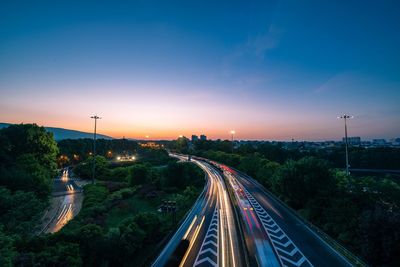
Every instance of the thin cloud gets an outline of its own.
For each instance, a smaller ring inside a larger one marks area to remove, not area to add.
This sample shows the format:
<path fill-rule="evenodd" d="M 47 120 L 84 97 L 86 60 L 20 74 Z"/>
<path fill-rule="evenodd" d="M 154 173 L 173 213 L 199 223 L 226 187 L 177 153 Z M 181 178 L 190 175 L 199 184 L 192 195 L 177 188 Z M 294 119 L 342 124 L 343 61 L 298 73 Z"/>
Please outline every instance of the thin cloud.
<path fill-rule="evenodd" d="M 324 82 L 318 87 L 313 90 L 313 92 L 317 94 L 335 91 L 342 91 L 354 85 L 359 84 L 365 79 L 359 75 L 359 73 L 349 71 L 347 72 L 343 72 L 336 74 L 332 76 Z"/>
<path fill-rule="evenodd" d="M 229 77 L 235 74 L 235 67 L 243 62 L 253 62 L 264 59 L 265 55 L 268 51 L 272 50 L 279 46 L 280 41 L 283 31 L 271 23 L 265 32 L 261 32 L 255 36 L 249 36 L 246 42 L 242 43 L 235 48 L 232 53 L 225 57 L 222 66 L 222 73 L 224 77 Z"/>
<path fill-rule="evenodd" d="M 268 29 L 267 32 L 259 34 L 254 38 L 249 38 L 246 47 L 248 52 L 255 55 L 258 58 L 264 58 L 266 52 L 275 48 L 279 45 L 280 39 L 283 32 L 282 30 L 278 29 L 275 25 L 271 24 Z"/>

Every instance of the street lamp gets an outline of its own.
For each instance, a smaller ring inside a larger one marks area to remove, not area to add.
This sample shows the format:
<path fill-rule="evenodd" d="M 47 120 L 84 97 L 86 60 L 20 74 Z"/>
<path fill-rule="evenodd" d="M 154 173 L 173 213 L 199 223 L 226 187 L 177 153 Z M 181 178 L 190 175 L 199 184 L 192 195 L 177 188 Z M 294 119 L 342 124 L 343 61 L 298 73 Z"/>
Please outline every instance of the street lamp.
<path fill-rule="evenodd" d="M 233 130 L 230 131 L 231 137 L 231 141 L 233 142 L 234 141 L 234 137 L 235 131 Z"/>
<path fill-rule="evenodd" d="M 231 130 L 230 132 L 231 136 L 232 148 L 232 154 L 233 152 L 234 148 L 234 144 L 233 141 L 234 143 L 234 138 L 235 130 Z"/>
<path fill-rule="evenodd" d="M 96 149 L 96 140 L 97 120 L 101 118 L 96 115 L 89 117 L 95 120 L 94 128 L 93 143 L 93 156 L 92 179 L 92 184 L 94 184 L 95 174 L 95 167 Z"/>
<path fill-rule="evenodd" d="M 336 118 L 340 119 L 344 119 L 345 133 L 345 143 L 346 161 L 346 175 L 349 175 L 349 165 L 348 148 L 348 144 L 347 127 L 347 119 L 350 119 L 355 117 L 348 115 L 344 114 Z"/>

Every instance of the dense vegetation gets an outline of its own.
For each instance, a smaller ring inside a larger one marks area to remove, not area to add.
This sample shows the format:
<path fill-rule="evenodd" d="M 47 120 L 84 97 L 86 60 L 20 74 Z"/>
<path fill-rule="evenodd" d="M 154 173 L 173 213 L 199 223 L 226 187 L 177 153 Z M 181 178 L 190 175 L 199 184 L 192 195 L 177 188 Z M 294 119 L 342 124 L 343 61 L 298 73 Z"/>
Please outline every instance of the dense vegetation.
<path fill-rule="evenodd" d="M 81 213 L 57 234 L 34 236 L 35 227 L 40 220 L 41 214 L 47 205 L 51 187 L 51 180 L 55 173 L 57 165 L 73 164 L 76 175 L 84 179 L 90 179 L 93 159 L 90 154 L 92 147 L 91 139 L 61 141 L 58 145 L 44 128 L 29 124 L 20 124 L 0 130 L 0 266 L 145 266 L 157 252 L 163 242 L 191 206 L 203 186 L 204 174 L 197 166 L 186 163 L 178 163 L 170 158 L 165 150 L 142 147 L 135 142 L 126 140 L 99 140 L 96 161 L 96 184 L 84 187 L 85 197 Z M 361 177 L 347 176 L 339 169 L 343 164 L 343 149 L 308 150 L 284 148 L 280 145 L 265 143 L 255 146 L 248 144 L 234 148 L 230 141 L 200 141 L 191 146 L 186 138 L 180 138 L 176 141 L 164 144 L 180 152 L 195 154 L 227 164 L 251 175 L 305 218 L 319 227 L 342 244 L 374 266 L 400 266 L 400 183 L 393 177 Z M 398 149 L 385 148 L 367 149 L 352 147 L 350 151 L 350 158 L 353 168 L 373 168 L 400 169 L 400 153 Z M 157 212 L 163 200 L 177 201 L 177 213 L 163 213 Z M 120 162 L 113 160 L 116 154 L 136 155 L 136 160 L 132 162 Z"/>
<path fill-rule="evenodd" d="M 93 152 L 93 139 L 84 138 L 86 139 L 67 139 L 59 141 L 58 145 L 60 149 L 60 154 L 68 156 L 72 160 L 74 159 L 73 155 L 77 155 L 76 159 L 78 160 L 85 159 L 90 156 L 90 153 Z M 131 140 L 123 139 L 115 139 L 111 140 L 103 139 L 98 139 L 96 143 L 96 151 L 98 155 L 106 156 L 107 152 L 111 151 L 113 153 L 110 155 L 121 153 L 132 153 L 136 151 L 139 146 L 137 142 Z"/>
<path fill-rule="evenodd" d="M 113 167 L 111 163 L 104 162 L 103 170 L 108 169 L 107 173 L 112 177 L 115 172 L 119 175 L 117 179 L 108 179 L 103 175 L 105 181 L 87 185 L 84 189 L 85 197 L 82 209 L 78 216 L 71 221 L 58 233 L 41 237 L 37 237 L 21 244 L 18 251 L 20 256 L 16 258 L 17 266 L 30 266 L 36 264 L 47 266 L 139 266 L 146 265 L 158 251 L 157 247 L 166 235 L 176 227 L 177 221 L 181 219 L 197 197 L 203 185 L 204 179 L 204 173 L 194 164 L 170 162 L 162 168 L 146 163 L 141 163 L 123 167 Z M 176 201 L 178 209 L 176 213 L 163 214 L 158 211 L 163 199 Z M 83 166 L 88 165 L 83 162 Z"/>
<path fill-rule="evenodd" d="M 218 161 L 236 168 L 254 177 L 268 189 L 297 211 L 306 219 L 319 227 L 336 240 L 374 266 L 400 266 L 400 260 L 400 196 L 400 183 L 393 177 L 360 177 L 346 176 L 344 172 L 334 168 L 344 160 L 338 157 L 344 154 L 338 151 L 303 151 L 283 149 L 280 145 L 275 145 L 266 143 L 256 147 L 246 145 L 235 148 L 232 154 L 232 144 L 228 141 L 202 141 L 197 143 L 191 152 L 200 156 Z M 353 148 L 351 154 L 356 166 L 362 168 L 387 168 L 400 169 L 400 161 L 394 161 L 400 157 L 400 150 L 382 148 L 369 150 Z M 172 143 L 173 148 L 188 150 L 185 146 L 179 147 L 179 140 Z"/>
<path fill-rule="evenodd" d="M 140 266 L 148 264 L 158 251 L 159 246 L 165 236 L 175 228 L 178 220 L 182 218 L 197 197 L 204 181 L 204 175 L 200 169 L 193 164 L 170 162 L 166 167 L 160 168 L 149 165 L 139 164 L 127 167 L 118 167 L 127 169 L 127 176 L 119 182 L 107 181 L 86 185 L 84 189 L 85 197 L 82 209 L 78 216 L 68 223 L 61 231 L 56 234 L 33 238 L 20 244 L 18 251 L 20 255 L 15 258 L 16 266 L 31 266 L 37 264 L 46 266 Z M 176 214 L 162 214 L 157 211 L 163 199 L 176 201 L 178 209 Z M 148 180 L 142 176 L 146 176 L 152 173 L 162 181 Z M 168 184 L 168 188 L 158 186 L 163 183 Z M 155 191 L 156 195 L 148 194 Z M 131 180 L 135 181 L 132 185 Z"/>
<path fill-rule="evenodd" d="M 84 187 L 85 196 L 82 209 L 78 216 L 72 220 L 58 233 L 36 236 L 35 226 L 40 222 L 41 215 L 47 206 L 53 178 L 56 174 L 56 166 L 74 163 L 74 173 L 85 179 L 90 179 L 93 159 L 90 155 L 92 141 L 88 139 L 80 140 L 64 140 L 57 145 L 52 136 L 42 128 L 35 125 L 14 125 L 0 131 L 0 266 L 138 266 L 147 265 L 155 255 L 165 240 L 166 235 L 172 232 L 196 199 L 204 184 L 204 173 L 197 166 L 187 163 L 179 163 L 169 157 L 165 150 L 140 147 L 135 141 L 121 140 L 99 140 L 99 154 L 96 158 L 96 184 L 89 184 Z M 108 152 L 135 155 L 137 160 L 131 162 L 119 162 L 110 157 Z M 164 200 L 176 201 L 176 212 L 160 213 L 159 209 Z"/>
<path fill-rule="evenodd" d="M 327 160 L 333 168 L 343 168 L 345 164 L 345 152 L 344 147 L 332 147 L 316 149 L 314 148 L 306 149 L 301 142 L 290 145 L 286 145 L 285 149 L 283 143 L 260 142 L 246 143 L 234 148 L 234 154 L 232 154 L 232 142 L 225 140 L 219 140 L 215 141 L 209 140 L 198 140 L 191 146 L 188 139 L 184 137 L 168 143 L 170 149 L 179 151 L 183 153 L 197 153 L 207 151 L 216 151 L 228 153 L 232 160 L 237 161 L 233 156 L 238 155 L 243 156 L 256 153 L 265 158 L 278 163 L 283 164 L 289 159 L 298 160 L 307 156 L 311 156 Z M 370 148 L 366 148 L 354 146 L 349 146 L 349 159 L 352 168 L 383 169 L 400 169 L 400 148 L 380 147 Z"/>
<path fill-rule="evenodd" d="M 0 266 L 10 266 L 16 253 L 16 244 L 21 240 L 32 234 L 39 220 L 41 213 L 47 205 L 48 197 L 51 190 L 51 181 L 56 169 L 56 156 L 58 152 L 57 145 L 53 138 L 52 134 L 46 132 L 44 128 L 36 125 L 28 124 L 22 124 L 20 125 L 14 125 L 0 130 Z"/>

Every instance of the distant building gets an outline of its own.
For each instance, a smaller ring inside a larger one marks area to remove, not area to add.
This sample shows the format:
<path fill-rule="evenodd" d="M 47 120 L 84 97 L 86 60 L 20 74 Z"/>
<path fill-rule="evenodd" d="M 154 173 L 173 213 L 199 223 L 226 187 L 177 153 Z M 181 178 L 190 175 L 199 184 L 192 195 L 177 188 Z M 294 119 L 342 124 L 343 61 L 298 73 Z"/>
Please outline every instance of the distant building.
<path fill-rule="evenodd" d="M 204 141 L 208 139 L 207 138 L 206 135 L 202 135 L 204 134 L 200 135 L 200 140 Z"/>
<path fill-rule="evenodd" d="M 348 137 L 348 144 L 351 145 L 361 145 L 361 137 Z M 344 144 L 345 141 L 345 138 L 342 139 Z"/>
<path fill-rule="evenodd" d="M 379 146 L 384 145 L 386 144 L 386 140 L 384 139 L 373 139 L 372 141 L 373 145 L 375 145 Z"/>
<path fill-rule="evenodd" d="M 199 140 L 198 136 L 196 135 L 192 135 L 191 140 L 193 142 L 195 142 Z"/>
<path fill-rule="evenodd" d="M 154 142 L 148 142 L 144 143 L 140 143 L 138 144 L 142 147 L 155 149 L 159 149 L 163 147 L 163 145 L 158 144 Z"/>

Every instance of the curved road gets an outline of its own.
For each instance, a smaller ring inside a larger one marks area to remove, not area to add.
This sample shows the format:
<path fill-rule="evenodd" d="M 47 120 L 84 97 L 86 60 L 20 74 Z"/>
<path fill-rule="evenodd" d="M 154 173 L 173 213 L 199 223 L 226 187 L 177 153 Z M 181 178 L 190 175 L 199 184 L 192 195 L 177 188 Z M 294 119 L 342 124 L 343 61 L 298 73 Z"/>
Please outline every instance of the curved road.
<path fill-rule="evenodd" d="M 245 266 L 244 262 L 243 251 L 240 240 L 238 240 L 239 234 L 234 217 L 234 213 L 233 208 L 230 202 L 223 178 L 215 168 L 207 163 L 201 161 L 193 160 L 193 162 L 199 166 L 205 171 L 207 178 L 207 183 L 204 190 L 180 227 L 154 262 L 152 266 L 237 266 Z M 175 251 L 182 240 L 188 241 L 188 247 L 184 252 L 183 257 L 176 259 L 175 263 L 171 265 L 171 260 Z M 171 154 L 173 156 L 185 161 L 187 157 Z"/>
<path fill-rule="evenodd" d="M 353 266 L 350 262 L 327 243 L 297 216 L 289 209 L 268 192 L 256 181 L 250 177 L 228 167 L 223 165 L 219 165 L 224 170 L 224 174 L 233 190 L 239 207 L 239 209 L 246 209 L 244 202 L 251 209 L 251 213 L 255 215 L 254 221 L 248 220 L 245 224 L 261 229 L 262 235 L 252 235 L 246 232 L 246 240 L 257 238 L 263 240 L 260 242 L 255 242 L 256 249 L 249 248 L 249 253 L 251 258 L 255 258 L 259 266 L 300 266 L 304 267 L 309 266 Z M 265 250 L 262 256 L 269 256 L 261 262 L 257 252 Z M 273 253 L 269 253 L 272 248 Z"/>
<path fill-rule="evenodd" d="M 61 175 L 54 180 L 52 197 L 52 203 L 49 209 L 43 217 L 44 224 L 42 229 L 41 229 L 40 233 L 54 233 L 60 230 L 64 226 L 79 213 L 82 203 L 83 197 L 81 188 L 74 180 L 69 177 L 69 171 L 67 168 L 62 171 Z"/>
<path fill-rule="evenodd" d="M 208 179 L 203 192 L 185 220 L 154 263 L 153 266 L 280 266 L 294 267 L 328 266 L 353 266 L 348 260 L 325 241 L 289 208 L 281 203 L 278 199 L 268 192 L 256 181 L 250 177 L 226 166 L 206 159 L 197 158 L 192 160 L 206 172 Z M 184 254 L 175 265 L 167 263 L 182 240 L 189 241 L 187 248 L 183 250 Z M 187 156 L 172 155 L 184 161 Z M 218 169 L 223 170 L 223 178 L 221 173 Z M 239 221 L 235 220 L 237 213 Z M 359 265 L 364 265 L 359 261 Z"/>

